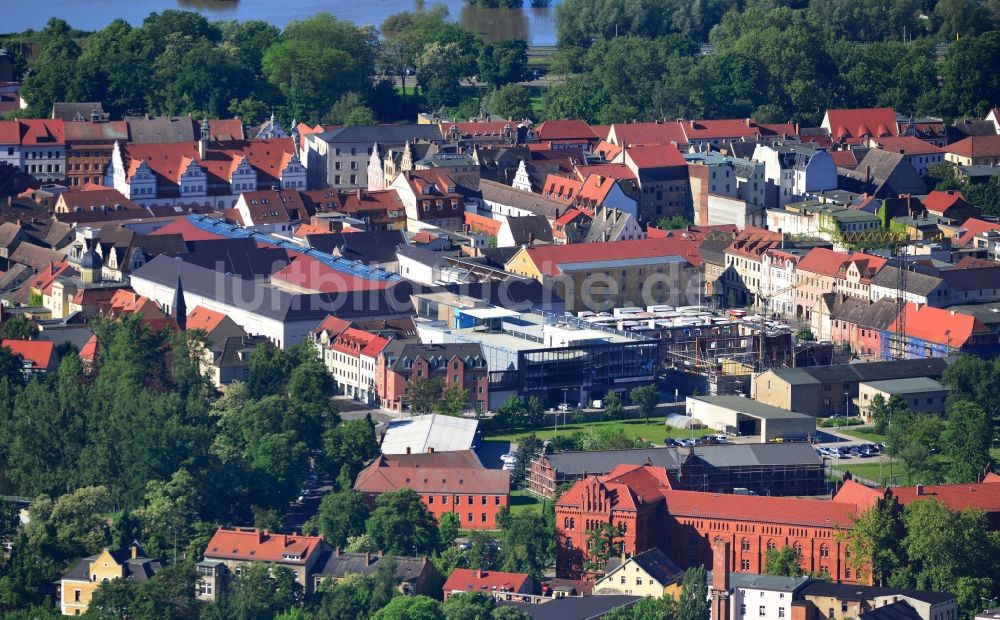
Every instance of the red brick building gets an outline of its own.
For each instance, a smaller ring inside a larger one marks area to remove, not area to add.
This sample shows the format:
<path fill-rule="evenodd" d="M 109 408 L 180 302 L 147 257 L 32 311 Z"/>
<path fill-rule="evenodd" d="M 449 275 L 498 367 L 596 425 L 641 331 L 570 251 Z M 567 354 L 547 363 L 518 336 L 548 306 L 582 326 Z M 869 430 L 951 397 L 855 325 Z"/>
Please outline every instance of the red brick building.
<path fill-rule="evenodd" d="M 993 529 L 1000 527 L 1000 476 L 990 474 L 979 484 L 898 487 L 876 490 L 847 479 L 832 500 L 719 494 L 671 489 L 665 469 L 651 466 L 621 465 L 605 476 L 593 476 L 579 481 L 556 502 L 557 576 L 580 576 L 587 556 L 587 532 L 606 522 L 618 526 L 620 551 L 628 556 L 657 546 L 680 566 L 713 565 L 713 541 L 720 540 L 728 544 L 730 566 L 738 572 L 762 573 L 768 549 L 797 548 L 802 558 L 802 567 L 809 572 L 826 571 L 835 582 L 868 583 L 868 576 L 855 570 L 842 531 L 852 528 L 854 518 L 880 501 L 897 501 L 902 505 L 923 499 L 937 499 L 956 511 L 974 508 L 985 511 Z"/>
<path fill-rule="evenodd" d="M 445 512 L 457 514 L 462 529 L 494 530 L 498 528 L 496 518 L 501 509 L 510 505 L 510 478 L 506 471 L 485 469 L 471 451 L 462 452 L 397 455 L 381 455 L 359 473 L 353 489 L 363 494 L 372 506 L 378 494 L 403 488 L 411 488 L 419 494 L 424 504 L 438 521 Z"/>
<path fill-rule="evenodd" d="M 488 365 L 480 345 L 467 343 L 430 344 L 391 342 L 381 351 L 376 361 L 375 376 L 376 395 L 381 407 L 396 412 L 402 412 L 410 408 L 406 396 L 407 387 L 410 382 L 423 379 L 439 379 L 443 381 L 446 389 L 455 386 L 468 390 L 468 407 L 485 411 L 488 406 Z"/>

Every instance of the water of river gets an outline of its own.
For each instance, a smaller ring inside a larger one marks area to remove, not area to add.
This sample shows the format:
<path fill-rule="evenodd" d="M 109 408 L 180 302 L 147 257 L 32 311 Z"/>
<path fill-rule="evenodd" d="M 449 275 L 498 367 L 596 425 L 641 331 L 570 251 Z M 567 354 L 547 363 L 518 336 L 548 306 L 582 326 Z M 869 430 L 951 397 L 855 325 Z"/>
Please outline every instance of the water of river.
<path fill-rule="evenodd" d="M 4 6 L 0 20 L 0 32 L 15 32 L 30 28 L 41 29 L 50 17 L 56 16 L 66 20 L 74 27 L 85 30 L 97 30 L 119 17 L 138 25 L 150 12 L 177 9 L 197 11 L 212 20 L 225 19 L 260 19 L 281 27 L 291 20 L 307 17 L 319 11 L 327 11 L 340 18 L 362 25 L 379 25 L 390 15 L 415 8 L 412 0 L 300 0 L 289 2 L 269 0 L 45 0 L 38 2 L 11 0 L 0 2 Z M 466 5 L 464 0 L 444 0 L 452 17 L 468 29 L 481 33 L 488 41 L 514 37 L 527 40 L 533 45 L 555 45 L 554 8 L 527 8 L 515 10 L 477 8 Z M 427 0 L 429 7 L 435 0 Z"/>

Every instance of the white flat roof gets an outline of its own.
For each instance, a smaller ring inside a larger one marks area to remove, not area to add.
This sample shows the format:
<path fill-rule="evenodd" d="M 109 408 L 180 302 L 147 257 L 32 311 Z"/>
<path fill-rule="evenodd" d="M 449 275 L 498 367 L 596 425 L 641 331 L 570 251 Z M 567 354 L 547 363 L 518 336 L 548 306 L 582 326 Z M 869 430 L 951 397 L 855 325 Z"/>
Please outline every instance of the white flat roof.
<path fill-rule="evenodd" d="M 431 447 L 436 452 L 443 452 L 469 450 L 473 445 L 478 426 L 478 420 L 433 414 L 393 420 L 390 421 L 381 445 L 382 454 L 426 453 Z"/>
<path fill-rule="evenodd" d="M 503 308 L 497 307 L 490 307 L 488 308 L 481 308 L 461 309 L 460 313 L 465 314 L 480 319 L 501 318 L 519 316 L 521 313 Z"/>

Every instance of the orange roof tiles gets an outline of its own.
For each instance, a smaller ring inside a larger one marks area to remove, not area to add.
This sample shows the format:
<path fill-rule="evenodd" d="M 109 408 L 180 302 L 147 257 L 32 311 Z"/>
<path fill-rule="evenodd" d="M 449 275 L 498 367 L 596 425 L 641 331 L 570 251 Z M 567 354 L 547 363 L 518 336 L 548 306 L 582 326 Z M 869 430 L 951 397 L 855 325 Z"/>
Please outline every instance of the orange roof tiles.
<path fill-rule="evenodd" d="M 972 158 L 989 157 L 996 157 L 1000 156 L 1000 135 L 994 135 L 992 136 L 971 136 L 959 141 L 944 147 L 945 151 L 959 156 Z"/>
<path fill-rule="evenodd" d="M 677 122 L 644 122 L 642 123 L 621 123 L 613 124 L 609 133 L 609 138 L 613 135 L 616 144 L 620 146 L 637 145 L 662 145 L 674 143 L 683 144 L 687 141 L 683 129 Z"/>
<path fill-rule="evenodd" d="M 969 204 L 961 191 L 955 190 L 939 191 L 941 190 L 933 190 L 925 197 L 921 201 L 923 205 L 928 211 L 939 214 L 946 214 L 947 210 L 957 205 L 960 206 Z"/>
<path fill-rule="evenodd" d="M 989 329 L 974 316 L 924 305 L 918 307 L 915 303 L 907 303 L 905 311 L 905 335 L 909 338 L 916 338 L 925 341 L 957 348 L 962 346 L 974 335 L 988 333 Z M 898 319 L 889 326 L 888 331 L 895 332 L 897 328 Z"/>
<path fill-rule="evenodd" d="M 65 125 L 62 119 L 21 119 L 12 121 L 0 121 L 0 143 L 9 144 L 18 144 L 22 146 L 53 146 L 65 144 Z"/>
<path fill-rule="evenodd" d="M 178 218 L 149 234 L 154 236 L 179 234 L 184 241 L 204 241 L 224 239 L 225 236 L 205 230 L 195 225 L 185 216 Z"/>
<path fill-rule="evenodd" d="M 833 140 L 856 141 L 866 136 L 878 138 L 883 137 L 897 137 L 898 133 L 894 110 L 890 108 L 867 108 L 865 109 L 849 109 L 827 110 L 826 120 L 830 123 L 828 129 Z"/>
<path fill-rule="evenodd" d="M 472 231 L 488 235 L 494 236 L 498 235 L 502 227 L 502 222 L 494 219 L 466 211 L 464 214 L 464 223 L 469 226 Z"/>
<path fill-rule="evenodd" d="M 209 542 L 204 552 L 205 558 L 220 559 L 232 559 L 291 564 L 305 564 L 308 558 L 324 545 L 322 537 L 296 535 L 276 534 L 249 528 L 224 528 L 220 527 Z"/>
<path fill-rule="evenodd" d="M 830 151 L 831 157 L 837 167 L 852 169 L 856 167 L 859 162 L 854 151 L 849 149 Z"/>
<path fill-rule="evenodd" d="M 89 184 L 81 190 L 72 190 L 62 193 L 57 200 L 57 208 L 72 212 L 78 210 L 91 210 L 97 208 L 106 208 L 114 210 L 120 205 L 127 210 L 145 210 L 141 206 L 131 200 L 114 188 L 102 187 L 95 188 Z"/>
<path fill-rule="evenodd" d="M 859 511 L 857 505 L 826 500 L 765 496 L 748 496 L 687 491 L 669 490 L 663 492 L 669 514 L 675 516 L 707 518 L 826 527 L 851 527 Z"/>
<path fill-rule="evenodd" d="M 209 178 L 209 183 L 229 183 L 234 172 L 244 158 L 258 173 L 258 184 L 278 180 L 295 153 L 292 138 L 273 138 L 269 139 L 245 141 L 241 140 L 209 142 L 205 159 L 199 156 L 199 142 L 156 143 L 152 144 L 131 144 L 122 148 L 122 155 L 125 162 L 127 178 L 131 178 L 143 161 L 157 177 L 171 184 L 177 184 L 191 163 L 196 163 L 204 169 Z"/>
<path fill-rule="evenodd" d="M 853 480 L 845 480 L 832 499 L 835 502 L 850 504 L 865 508 L 869 508 L 875 505 L 877 501 L 885 496 L 884 490 L 872 488 L 861 484 Z"/>
<path fill-rule="evenodd" d="M 811 272 L 831 276 L 837 276 L 847 262 L 852 257 L 849 253 L 839 252 L 824 248 L 814 248 L 803 257 L 799 262 L 797 266 L 797 270 Z"/>
<path fill-rule="evenodd" d="M 389 466 L 381 459 L 377 459 L 358 474 L 354 487 L 355 491 L 375 494 L 403 488 L 410 488 L 419 493 L 443 493 L 489 495 L 507 495 L 510 491 L 510 476 L 505 472 L 498 469 L 459 467 L 425 467 Z"/>
<path fill-rule="evenodd" d="M 199 329 L 204 331 L 210 333 L 219 326 L 226 317 L 225 313 L 210 310 L 200 305 L 194 308 L 188 313 L 187 318 L 186 327 L 190 330 Z"/>
<path fill-rule="evenodd" d="M 360 278 L 334 268 L 307 255 L 296 253 L 290 263 L 283 268 L 271 275 L 272 282 L 279 281 L 289 286 L 305 291 L 330 293 L 384 289 L 396 283 L 386 280 L 372 280 Z"/>
<path fill-rule="evenodd" d="M 55 343 L 51 341 L 39 341 L 17 340 L 3 339 L 0 343 L 0 347 L 5 347 L 10 349 L 14 354 L 19 355 L 26 361 L 30 361 L 33 369 L 44 370 L 48 369 L 52 366 L 54 361 L 53 357 L 55 349 Z"/>
<path fill-rule="evenodd" d="M 558 120 L 554 119 L 545 121 L 539 126 L 536 132 L 540 140 L 547 141 L 564 141 L 568 140 L 577 141 L 587 140 L 592 141 L 596 140 L 601 137 L 584 121 L 577 119 Z"/>
<path fill-rule="evenodd" d="M 584 165 L 576 166 L 575 171 L 579 178 L 584 179 L 593 174 L 601 175 L 610 178 L 632 180 L 636 179 L 635 173 L 623 163 L 606 163 L 604 164 Z"/>
<path fill-rule="evenodd" d="M 625 147 L 625 157 L 631 159 L 638 169 L 687 166 L 687 162 L 676 146 L 671 144 L 652 145 Z"/>
<path fill-rule="evenodd" d="M 990 231 L 1000 232 L 1000 224 L 993 222 L 978 219 L 974 218 L 970 218 L 963 223 L 960 229 L 958 240 L 959 244 L 969 244 L 974 236 Z"/>
<path fill-rule="evenodd" d="M 317 334 L 324 331 L 328 332 L 332 337 L 340 333 L 349 328 L 351 324 L 350 322 L 332 315 L 328 315 L 320 324 L 320 325 L 313 329 L 313 333 Z"/>

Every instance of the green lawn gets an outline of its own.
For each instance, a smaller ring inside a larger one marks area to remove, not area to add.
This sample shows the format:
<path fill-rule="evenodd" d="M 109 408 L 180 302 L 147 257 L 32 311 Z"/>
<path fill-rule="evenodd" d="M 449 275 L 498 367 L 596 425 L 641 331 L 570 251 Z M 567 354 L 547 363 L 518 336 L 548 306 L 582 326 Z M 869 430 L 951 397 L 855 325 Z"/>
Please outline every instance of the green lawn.
<path fill-rule="evenodd" d="M 860 427 L 843 427 L 836 429 L 838 431 L 844 434 L 849 435 L 863 441 L 874 443 L 881 443 L 886 441 L 887 439 L 886 435 L 875 434 L 872 426 L 862 426 Z"/>
<path fill-rule="evenodd" d="M 510 503 L 510 511 L 512 515 L 517 515 L 525 513 L 529 513 L 541 514 L 542 506 L 542 500 L 531 494 L 525 490 L 516 490 L 511 492 Z"/>
<path fill-rule="evenodd" d="M 621 427 L 626 435 L 635 438 L 644 438 L 652 443 L 661 444 L 668 435 L 675 438 L 682 438 L 697 437 L 714 433 L 712 429 L 700 429 L 688 430 L 672 428 L 666 429 L 664 417 L 650 418 L 648 423 L 642 419 L 617 420 L 585 423 L 572 423 L 558 426 L 558 434 L 565 435 L 591 428 L 608 426 Z M 484 436 L 485 441 L 512 441 L 516 442 L 519 438 L 534 434 L 541 439 L 548 439 L 557 434 L 551 426 L 530 431 L 524 430 L 491 434 Z"/>
<path fill-rule="evenodd" d="M 879 463 L 875 462 L 850 462 L 850 458 L 831 463 L 831 470 L 839 477 L 843 472 L 848 471 L 855 475 L 875 482 L 882 485 L 886 484 L 890 476 L 890 462 Z M 894 484 L 903 484 L 903 469 L 900 464 L 893 462 L 891 468 Z"/>

